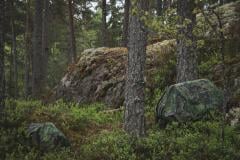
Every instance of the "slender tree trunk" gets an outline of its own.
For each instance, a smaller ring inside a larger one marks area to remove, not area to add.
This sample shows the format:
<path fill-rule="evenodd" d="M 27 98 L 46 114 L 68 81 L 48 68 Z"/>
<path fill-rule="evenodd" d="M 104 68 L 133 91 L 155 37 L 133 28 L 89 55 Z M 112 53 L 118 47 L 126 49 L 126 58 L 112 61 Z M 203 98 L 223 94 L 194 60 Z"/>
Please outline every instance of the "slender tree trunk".
<path fill-rule="evenodd" d="M 123 30 L 123 46 L 126 47 L 127 47 L 128 41 L 128 36 L 129 20 L 129 16 L 130 4 L 130 0 L 125 0 L 124 9 L 124 15 Z"/>
<path fill-rule="evenodd" d="M 7 95 L 11 96 L 9 97 L 14 97 L 14 86 L 13 77 L 14 73 L 13 69 L 14 71 L 13 67 L 14 69 L 13 60 L 13 46 L 11 43 L 11 50 L 9 58 L 9 64 L 10 62 L 9 71 L 9 78 L 6 83 L 6 91 Z"/>
<path fill-rule="evenodd" d="M 129 46 L 128 60 L 127 71 L 126 83 L 125 98 L 125 108 L 124 127 L 125 131 L 131 135 L 139 137 L 145 135 L 145 119 L 144 114 L 145 98 L 144 91 L 145 87 L 144 76 L 145 65 L 146 53 L 147 37 L 147 33 L 144 29 L 144 25 L 142 21 L 141 23 L 140 17 L 143 16 L 140 14 L 143 10 L 147 10 L 148 4 L 150 2 L 143 0 L 138 0 L 131 6 L 137 7 L 139 14 L 137 15 L 131 15 L 130 18 L 129 34 L 130 34 L 128 46 Z"/>
<path fill-rule="evenodd" d="M 83 10 L 82 13 L 82 18 L 83 24 L 87 24 L 86 23 L 88 19 L 87 12 L 87 1 L 84 1 L 82 5 Z"/>
<path fill-rule="evenodd" d="M 163 0 L 163 9 L 165 12 L 168 8 L 168 6 L 169 0 Z"/>
<path fill-rule="evenodd" d="M 14 82 L 10 85 L 12 86 L 13 84 L 13 91 L 12 95 L 15 99 L 18 95 L 18 78 L 17 61 L 17 49 L 16 38 L 15 25 L 14 6 L 14 1 L 12 0 L 10 1 L 11 9 L 11 23 L 12 39 L 12 52 L 11 50 L 12 58 L 12 63 L 11 61 L 12 66 L 11 66 L 13 69 L 13 81 L 9 81 L 11 82 L 9 83 Z M 11 75 L 11 72 L 10 73 Z"/>
<path fill-rule="evenodd" d="M 106 21 L 107 13 L 107 5 L 106 0 L 102 0 L 102 42 L 103 46 L 108 46 L 108 42 L 107 31 L 107 19 Z"/>
<path fill-rule="evenodd" d="M 224 4 L 224 0 L 220 0 L 219 2 L 221 6 L 222 5 Z"/>
<path fill-rule="evenodd" d="M 76 53 L 76 43 L 75 34 L 74 27 L 73 8 L 73 2 L 72 0 L 68 0 L 69 16 L 69 21 L 70 37 L 70 45 L 71 49 L 70 47 L 71 57 L 70 55 L 71 59 L 71 63 L 75 63 L 77 58 Z"/>
<path fill-rule="evenodd" d="M 43 79 L 42 81 L 43 76 L 41 72 L 41 65 L 43 65 L 42 60 L 42 19 L 43 5 L 43 1 L 41 0 L 35 0 L 35 5 L 34 24 L 33 43 L 33 55 L 32 82 L 32 94 L 34 98 L 40 98 L 43 91 Z"/>
<path fill-rule="evenodd" d="M 0 113 L 1 113 L 5 105 L 5 72 L 4 67 L 5 69 L 4 62 L 4 54 L 5 56 L 4 49 L 4 18 L 5 12 L 4 14 L 5 8 L 5 2 L 6 1 L 2 0 L 0 2 Z"/>
<path fill-rule="evenodd" d="M 193 12 L 195 7 L 195 2 L 191 0 L 178 0 L 177 12 L 179 16 L 179 26 L 181 26 L 178 31 L 177 44 L 177 82 L 183 82 L 185 81 L 197 79 L 197 64 L 196 45 L 196 40 L 193 34 L 193 30 L 196 24 L 196 16 Z"/>
<path fill-rule="evenodd" d="M 42 68 L 41 72 L 43 76 L 42 78 L 43 84 L 42 84 L 45 88 L 46 84 L 47 72 L 48 64 L 49 48 L 49 42 L 48 38 L 49 32 L 49 0 L 44 0 L 43 5 L 42 26 L 42 55 L 43 63 L 41 68 Z"/>
<path fill-rule="evenodd" d="M 27 13 L 26 14 L 26 25 L 25 42 L 25 61 L 25 67 L 24 84 L 24 88 L 25 98 L 29 97 L 31 94 L 31 67 L 32 61 L 31 63 L 32 57 L 32 44 L 31 40 L 32 36 L 32 15 L 30 5 L 30 1 L 32 0 L 26 0 L 26 5 L 27 3 L 26 9 Z"/>
<path fill-rule="evenodd" d="M 156 0 L 156 5 L 157 15 L 160 16 L 162 15 L 162 8 L 163 10 L 162 5 L 163 1 L 161 0 Z"/>

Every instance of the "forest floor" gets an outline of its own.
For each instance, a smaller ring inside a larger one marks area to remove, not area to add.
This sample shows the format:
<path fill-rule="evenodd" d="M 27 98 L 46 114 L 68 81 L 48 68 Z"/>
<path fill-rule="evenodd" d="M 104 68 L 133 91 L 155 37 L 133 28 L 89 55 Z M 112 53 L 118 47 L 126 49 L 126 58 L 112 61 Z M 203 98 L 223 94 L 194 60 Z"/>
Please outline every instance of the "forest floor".
<path fill-rule="evenodd" d="M 0 133 L 0 159 L 10 159 L 8 160 L 21 159 L 35 160 L 37 159 L 50 160 L 54 159 L 56 160 L 101 159 L 124 159 L 128 160 L 135 159 L 190 159 L 220 159 L 240 159 L 240 126 L 232 126 L 226 122 L 224 129 L 225 135 L 223 140 L 221 136 L 222 126 L 221 115 L 214 113 L 214 120 L 199 121 L 182 124 L 175 122 L 170 124 L 164 129 L 160 129 L 154 120 L 154 107 L 148 106 L 146 110 L 147 128 L 147 136 L 141 139 L 136 139 L 125 134 L 123 130 L 123 110 L 110 110 L 105 105 L 98 103 L 86 105 L 79 105 L 71 103 L 66 103 L 59 101 L 53 104 L 43 105 L 38 101 L 8 100 L 7 105 L 5 118 L 1 122 Z M 31 122 L 52 122 L 64 133 L 71 143 L 71 147 L 62 149 L 58 149 L 44 153 L 36 148 L 29 145 L 26 130 Z"/>

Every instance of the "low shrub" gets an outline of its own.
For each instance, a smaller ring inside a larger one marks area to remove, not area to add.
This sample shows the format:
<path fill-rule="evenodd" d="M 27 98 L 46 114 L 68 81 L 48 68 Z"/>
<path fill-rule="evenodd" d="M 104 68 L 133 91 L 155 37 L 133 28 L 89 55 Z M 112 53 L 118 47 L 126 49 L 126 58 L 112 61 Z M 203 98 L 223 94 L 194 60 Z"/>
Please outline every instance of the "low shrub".
<path fill-rule="evenodd" d="M 161 129 L 153 123 L 153 110 L 149 106 L 146 112 L 148 128 L 146 137 L 137 139 L 126 134 L 122 129 L 122 119 L 123 111 L 111 112 L 105 112 L 108 108 L 102 104 L 79 105 L 70 103 L 65 103 L 61 101 L 46 106 L 37 101 L 33 101 L 9 100 L 8 99 L 4 115 L 0 120 L 0 159 L 13 160 L 19 159 L 24 160 L 92 160 L 96 159 L 111 160 L 186 160 L 236 160 L 240 159 L 240 134 L 239 125 L 233 126 L 225 124 L 223 133 L 222 128 L 221 115 L 214 115 L 215 120 L 210 120 L 190 122 L 184 124 L 175 122 L 169 123 L 165 129 Z M 53 122 L 59 129 L 63 131 L 71 143 L 71 147 L 53 150 L 43 154 L 38 148 L 32 148 L 26 135 L 26 129 L 31 122 L 46 122 L 48 121 Z"/>

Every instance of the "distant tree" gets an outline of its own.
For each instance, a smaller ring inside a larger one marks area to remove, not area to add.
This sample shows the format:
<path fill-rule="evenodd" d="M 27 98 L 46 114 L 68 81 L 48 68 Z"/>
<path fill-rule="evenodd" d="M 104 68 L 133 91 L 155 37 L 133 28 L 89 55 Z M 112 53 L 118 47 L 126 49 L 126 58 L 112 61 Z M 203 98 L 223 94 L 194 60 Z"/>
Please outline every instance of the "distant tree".
<path fill-rule="evenodd" d="M 35 0 L 34 7 L 35 5 L 34 23 L 33 42 L 33 59 L 32 78 L 32 94 L 34 98 L 40 98 L 41 95 L 43 91 L 43 76 L 41 70 L 43 64 L 42 53 L 42 22 L 43 4 L 43 0 Z"/>
<path fill-rule="evenodd" d="M 4 50 L 4 18 L 5 4 L 5 0 L 1 0 L 0 3 L 0 113 L 3 108 L 4 108 L 5 104 L 5 80 L 4 59 L 5 55 Z"/>
<path fill-rule="evenodd" d="M 11 47 L 11 53 L 10 70 L 10 95 L 15 98 L 18 96 L 18 70 L 17 61 L 18 57 L 17 52 L 16 32 L 15 21 L 15 5 L 14 0 L 10 0 L 9 2 L 8 0 L 10 6 L 11 14 Z"/>
<path fill-rule="evenodd" d="M 129 14 L 130 4 L 130 0 L 125 0 L 124 9 L 124 14 L 123 29 L 123 41 L 122 39 L 123 43 L 122 41 L 124 47 L 127 47 L 128 41 L 128 35 L 129 19 Z"/>
<path fill-rule="evenodd" d="M 32 36 L 33 24 L 32 19 L 31 2 L 31 0 L 27 0 L 26 3 L 26 15 L 25 38 L 25 55 L 24 59 L 25 63 L 24 66 L 25 70 L 24 77 L 24 94 L 26 98 L 30 96 L 31 94 L 31 77 L 32 59 L 32 40 L 31 42 Z"/>
<path fill-rule="evenodd" d="M 193 33 L 193 30 L 196 24 L 196 15 L 194 12 L 195 6 L 195 2 L 192 0 L 178 0 L 177 5 L 177 11 L 179 18 L 178 22 L 179 30 L 178 28 L 177 45 L 177 82 L 181 82 L 191 80 L 197 79 L 197 65 L 196 44 L 196 39 Z"/>
<path fill-rule="evenodd" d="M 134 11 L 130 16 L 129 37 L 128 47 L 129 47 L 128 59 L 126 83 L 125 98 L 125 102 L 124 127 L 125 131 L 131 135 L 139 137 L 145 135 L 145 119 L 144 115 L 145 97 L 144 91 L 145 87 L 144 76 L 145 64 L 146 56 L 147 34 L 145 27 L 144 29 L 144 24 L 141 20 L 141 17 L 145 15 L 142 14 L 147 10 L 149 1 L 143 0 L 136 0 L 132 7 Z M 137 13 L 135 13 L 135 10 L 137 10 Z"/>
<path fill-rule="evenodd" d="M 48 0 L 42 0 L 44 1 L 43 4 L 42 22 L 42 63 L 43 61 L 41 72 L 43 76 L 43 84 L 41 84 L 45 87 L 46 86 L 47 74 L 48 65 L 49 49 L 49 21 L 50 21 L 49 17 L 49 13 L 50 1 Z"/>
<path fill-rule="evenodd" d="M 108 42 L 107 29 L 107 18 L 106 20 L 107 16 L 107 5 L 106 0 L 102 0 L 102 6 L 101 4 L 102 12 L 102 45 L 104 46 L 108 46 Z"/>
<path fill-rule="evenodd" d="M 77 58 L 76 51 L 76 41 L 75 37 L 74 22 L 73 6 L 74 1 L 73 3 L 73 0 L 68 0 L 68 7 L 69 21 L 70 37 L 70 63 L 75 63 Z"/>
<path fill-rule="evenodd" d="M 162 15 L 163 8 L 162 4 L 163 6 L 163 1 L 161 0 L 156 0 L 156 7 L 157 15 L 160 16 Z"/>

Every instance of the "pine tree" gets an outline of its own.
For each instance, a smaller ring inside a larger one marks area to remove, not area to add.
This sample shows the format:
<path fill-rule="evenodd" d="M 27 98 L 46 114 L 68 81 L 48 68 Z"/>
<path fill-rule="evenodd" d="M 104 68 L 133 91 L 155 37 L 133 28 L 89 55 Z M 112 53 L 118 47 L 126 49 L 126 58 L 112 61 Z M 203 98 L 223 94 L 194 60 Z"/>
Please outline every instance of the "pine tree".
<path fill-rule="evenodd" d="M 4 50 L 4 18 L 5 4 L 5 0 L 1 0 L 0 3 L 0 113 L 3 108 L 4 108 L 5 104 L 5 81 L 4 58 L 5 55 Z"/>
<path fill-rule="evenodd" d="M 42 60 L 42 21 L 43 5 L 43 1 L 41 0 L 35 0 L 35 6 L 34 23 L 33 42 L 33 59 L 32 78 L 32 94 L 34 98 L 40 98 L 41 95 L 43 90 L 42 86 L 43 82 L 43 76 L 41 70 L 43 64 Z"/>
<path fill-rule="evenodd" d="M 145 135 L 145 120 L 144 113 L 145 99 L 144 90 L 145 86 L 144 79 L 144 73 L 146 56 L 147 34 L 146 30 L 144 28 L 144 23 L 140 19 L 144 12 L 147 8 L 149 2 L 144 0 L 136 0 L 135 4 L 133 4 L 134 10 L 138 10 L 138 14 L 133 14 L 130 16 L 129 37 L 129 44 L 128 42 L 129 50 L 128 56 L 127 75 L 126 81 L 125 100 L 125 114 L 124 121 L 125 119 L 124 127 L 125 131 L 131 135 L 138 137 Z"/>
<path fill-rule="evenodd" d="M 124 15 L 123 30 L 123 41 L 122 39 L 123 43 L 122 41 L 124 47 L 127 47 L 128 39 L 128 35 L 129 19 L 129 14 L 130 4 L 130 0 L 125 0 L 124 9 Z"/>
<path fill-rule="evenodd" d="M 196 15 L 194 12 L 195 6 L 195 2 L 191 0 L 178 0 L 177 7 L 177 11 L 179 18 L 178 26 L 179 25 L 177 41 L 177 82 L 183 82 L 185 81 L 197 79 L 197 64 L 196 45 L 196 40 L 193 33 L 193 30 L 196 24 Z"/>

